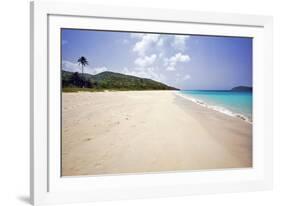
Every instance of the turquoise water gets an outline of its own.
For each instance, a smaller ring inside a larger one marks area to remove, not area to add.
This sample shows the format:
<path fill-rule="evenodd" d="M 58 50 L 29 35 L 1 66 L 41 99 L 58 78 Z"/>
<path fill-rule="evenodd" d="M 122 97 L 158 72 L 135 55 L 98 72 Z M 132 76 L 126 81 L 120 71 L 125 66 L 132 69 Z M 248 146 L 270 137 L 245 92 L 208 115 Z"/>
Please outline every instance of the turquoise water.
<path fill-rule="evenodd" d="M 187 90 L 183 91 L 180 91 L 180 93 L 192 100 L 198 103 L 214 109 L 232 116 L 241 116 L 245 118 L 250 121 L 252 121 L 252 92 L 221 91 L 191 90 Z"/>

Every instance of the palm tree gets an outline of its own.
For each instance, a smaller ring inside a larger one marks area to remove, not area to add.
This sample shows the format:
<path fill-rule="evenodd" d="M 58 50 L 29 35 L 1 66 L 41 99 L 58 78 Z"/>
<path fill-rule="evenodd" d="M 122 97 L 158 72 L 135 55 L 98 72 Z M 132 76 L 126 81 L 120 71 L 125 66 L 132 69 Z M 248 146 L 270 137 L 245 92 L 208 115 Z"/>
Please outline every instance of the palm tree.
<path fill-rule="evenodd" d="M 84 72 L 84 70 L 83 72 L 84 66 L 85 66 L 89 64 L 87 59 L 83 56 L 81 56 L 77 61 L 80 66 L 81 64 L 82 70 L 82 76 Z"/>
<path fill-rule="evenodd" d="M 84 66 L 88 65 L 89 64 L 87 59 L 83 56 L 81 56 L 77 61 L 80 66 L 81 64 L 82 70 L 82 78 L 84 82 Z M 81 87 L 84 87 L 84 83 L 83 86 Z"/>

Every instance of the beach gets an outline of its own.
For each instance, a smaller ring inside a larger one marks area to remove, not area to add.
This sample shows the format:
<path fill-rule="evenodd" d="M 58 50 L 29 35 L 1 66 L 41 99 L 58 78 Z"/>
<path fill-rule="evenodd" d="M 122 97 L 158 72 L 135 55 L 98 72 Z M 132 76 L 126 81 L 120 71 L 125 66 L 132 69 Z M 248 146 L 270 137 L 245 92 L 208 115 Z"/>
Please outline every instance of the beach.
<path fill-rule="evenodd" d="M 180 96 L 177 91 L 114 91 L 110 92 L 88 92 L 62 93 L 62 176 L 117 174 L 126 173 L 139 173 L 173 171 L 236 168 L 243 168 L 252 167 L 252 124 L 241 119 L 227 115 L 199 105 Z"/>

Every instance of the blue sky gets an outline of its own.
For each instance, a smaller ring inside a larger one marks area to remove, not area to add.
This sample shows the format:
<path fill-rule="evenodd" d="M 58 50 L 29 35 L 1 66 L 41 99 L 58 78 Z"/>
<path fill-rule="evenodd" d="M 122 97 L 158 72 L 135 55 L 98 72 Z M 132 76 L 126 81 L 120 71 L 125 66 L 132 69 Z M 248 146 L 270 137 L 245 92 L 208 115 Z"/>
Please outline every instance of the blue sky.
<path fill-rule="evenodd" d="M 62 29 L 62 69 L 69 71 L 76 71 L 81 72 L 81 69 L 77 63 L 77 59 L 81 56 L 85 56 L 88 60 L 89 64 L 85 69 L 85 73 L 96 74 L 105 71 L 109 71 L 122 73 L 152 79 L 182 89 L 192 89 L 223 90 L 242 85 L 247 86 L 252 86 L 252 38 L 246 38 L 210 36 L 190 35 L 159 34 L 120 32 Z"/>

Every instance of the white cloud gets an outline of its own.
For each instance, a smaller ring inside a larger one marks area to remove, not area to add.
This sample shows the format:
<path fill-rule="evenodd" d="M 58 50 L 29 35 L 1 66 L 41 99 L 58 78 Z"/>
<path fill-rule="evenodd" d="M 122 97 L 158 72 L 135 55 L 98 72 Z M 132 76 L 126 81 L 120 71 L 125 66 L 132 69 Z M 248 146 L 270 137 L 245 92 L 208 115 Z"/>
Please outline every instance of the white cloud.
<path fill-rule="evenodd" d="M 124 68 L 122 72 L 126 74 L 131 75 L 137 76 L 139 77 L 152 79 L 156 81 L 159 81 L 164 82 L 166 78 L 165 78 L 164 74 L 161 74 L 155 70 L 159 69 L 158 68 L 155 64 L 158 57 L 156 54 L 151 54 L 152 51 L 155 51 L 156 48 L 161 49 L 164 43 L 164 41 L 160 34 L 151 34 L 133 33 L 132 35 L 131 33 L 131 38 L 137 39 L 136 43 L 134 45 L 132 50 L 137 53 L 137 57 L 134 62 L 136 66 L 136 67 L 128 69 L 129 68 Z M 163 55 L 161 51 L 161 60 Z M 150 55 L 147 54 L 150 53 Z"/>
<path fill-rule="evenodd" d="M 131 38 L 141 38 L 146 34 L 142 33 L 132 33 L 130 34 Z"/>
<path fill-rule="evenodd" d="M 191 77 L 189 74 L 186 74 L 176 73 L 175 76 L 173 83 L 175 87 L 180 88 L 184 87 L 186 85 L 186 81 L 187 81 L 192 78 Z"/>
<path fill-rule="evenodd" d="M 121 42 L 124 44 L 128 44 L 129 42 L 129 40 L 125 39 Z"/>
<path fill-rule="evenodd" d="M 93 69 L 95 73 L 95 74 L 100 73 L 106 71 L 108 71 L 108 68 L 106 67 L 97 67 Z"/>
<path fill-rule="evenodd" d="M 183 63 L 190 61 L 189 55 L 184 53 L 184 51 L 186 48 L 186 41 L 190 36 L 179 35 L 171 36 L 156 34 L 134 33 L 130 34 L 130 36 L 135 43 L 132 46 L 132 51 L 138 55 L 134 61 L 135 67 L 129 68 L 126 67 L 120 72 L 125 74 L 130 75 L 151 79 L 162 82 L 168 82 L 170 74 L 167 72 L 159 72 L 159 69 L 164 67 L 167 71 L 176 71 L 178 64 Z M 182 82 L 191 78 L 188 74 L 182 75 L 176 78 L 178 82 Z M 171 56 L 166 56 L 169 54 L 175 54 Z"/>
<path fill-rule="evenodd" d="M 159 47 L 162 47 L 164 44 L 164 38 L 161 38 L 161 36 L 157 42 L 157 46 Z"/>
<path fill-rule="evenodd" d="M 168 59 L 167 57 L 164 61 L 164 65 L 166 66 L 166 70 L 171 71 L 177 70 L 176 69 L 176 67 L 177 63 L 181 62 L 181 63 L 190 61 L 190 57 L 186 54 L 178 53 Z"/>
<path fill-rule="evenodd" d="M 146 67 L 151 65 L 155 62 L 157 55 L 155 54 L 153 54 L 149 56 L 139 57 L 137 58 L 134 63 L 138 66 L 142 67 Z"/>
<path fill-rule="evenodd" d="M 138 53 L 138 55 L 142 56 L 149 50 L 152 45 L 158 42 L 160 34 L 143 34 L 141 35 L 137 34 L 133 34 L 134 38 L 138 38 L 140 40 L 136 42 L 133 48 L 133 51 Z"/>
<path fill-rule="evenodd" d="M 66 71 L 74 72 L 78 72 L 81 73 L 82 71 L 81 66 L 78 65 L 78 63 L 65 60 L 62 60 L 62 69 Z M 84 73 L 93 74 L 102 73 L 100 72 L 108 71 L 108 68 L 103 66 L 101 67 L 95 67 L 93 68 L 88 65 L 84 67 Z"/>
<path fill-rule="evenodd" d="M 190 57 L 187 55 L 180 53 L 175 54 L 172 58 L 171 56 L 170 60 L 172 62 L 185 62 L 190 60 Z"/>
<path fill-rule="evenodd" d="M 62 60 L 62 69 L 66 71 L 75 72 L 81 72 L 81 67 L 77 64 L 79 63 L 74 63 L 70 61 L 64 60 Z"/>
<path fill-rule="evenodd" d="M 184 52 L 186 48 L 186 44 L 185 46 L 186 40 L 190 37 L 186 35 L 175 35 L 173 40 L 172 45 L 173 46 L 175 50 L 179 51 Z"/>
<path fill-rule="evenodd" d="M 126 66 L 124 69 L 123 67 L 122 73 L 129 75 L 131 75 L 136 76 L 142 78 L 146 78 L 161 82 L 165 82 L 166 81 L 166 77 L 162 74 L 158 73 L 154 70 L 158 69 L 154 67 L 144 67 L 134 68 L 128 69 Z"/>
<path fill-rule="evenodd" d="M 183 78 L 183 80 L 187 80 L 191 78 L 192 77 L 188 74 L 186 74 Z"/>

